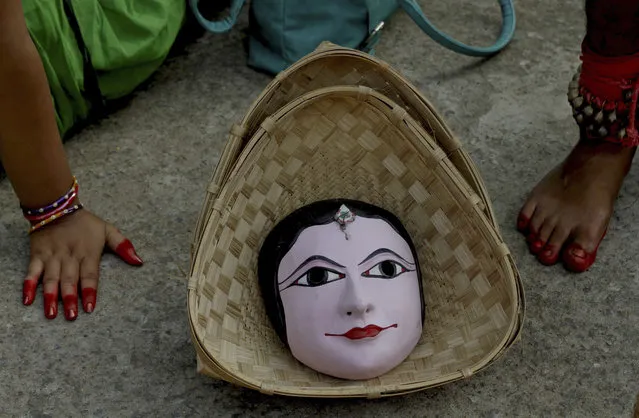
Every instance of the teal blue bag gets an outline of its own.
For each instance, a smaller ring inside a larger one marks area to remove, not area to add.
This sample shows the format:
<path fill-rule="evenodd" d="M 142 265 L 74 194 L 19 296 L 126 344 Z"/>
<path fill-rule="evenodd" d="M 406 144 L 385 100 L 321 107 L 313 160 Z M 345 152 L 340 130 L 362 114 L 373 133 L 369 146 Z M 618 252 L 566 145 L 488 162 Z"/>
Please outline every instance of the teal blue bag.
<path fill-rule="evenodd" d="M 385 21 L 401 7 L 423 31 L 443 46 L 461 54 L 479 57 L 491 56 L 502 50 L 512 39 L 515 28 L 515 14 L 512 0 L 499 0 L 502 14 L 502 29 L 498 40 L 490 47 L 474 47 L 463 44 L 440 31 L 427 19 L 416 0 L 251 0 L 249 12 L 249 47 L 248 66 L 273 74 L 280 72 L 299 59 L 315 50 L 321 42 L 328 41 L 341 46 L 356 49 L 373 54 Z M 206 30 L 216 33 L 227 32 L 234 26 L 246 0 L 231 0 L 229 15 L 222 20 L 212 21 L 205 18 L 198 9 L 198 0 L 189 0 L 192 11 L 198 21 Z"/>

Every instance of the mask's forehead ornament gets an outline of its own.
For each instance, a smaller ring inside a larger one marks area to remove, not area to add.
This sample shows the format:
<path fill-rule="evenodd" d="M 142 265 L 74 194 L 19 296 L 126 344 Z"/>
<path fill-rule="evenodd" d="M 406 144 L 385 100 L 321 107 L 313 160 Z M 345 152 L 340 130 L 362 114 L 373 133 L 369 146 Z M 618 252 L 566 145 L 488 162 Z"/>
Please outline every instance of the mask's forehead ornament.
<path fill-rule="evenodd" d="M 348 233 L 346 231 L 346 225 L 354 221 L 355 219 L 355 215 L 346 205 L 342 204 L 337 212 L 334 217 L 335 221 L 339 223 L 341 229 L 344 233 L 347 240 L 349 239 Z"/>

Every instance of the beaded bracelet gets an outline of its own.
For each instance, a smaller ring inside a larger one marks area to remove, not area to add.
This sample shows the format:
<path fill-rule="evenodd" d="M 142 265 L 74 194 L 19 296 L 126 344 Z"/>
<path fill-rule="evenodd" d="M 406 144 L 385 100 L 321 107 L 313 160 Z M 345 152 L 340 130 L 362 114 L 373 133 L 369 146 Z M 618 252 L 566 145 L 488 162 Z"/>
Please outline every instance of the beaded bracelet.
<path fill-rule="evenodd" d="M 29 230 L 29 234 L 30 234 L 56 220 L 69 215 L 83 208 L 83 204 L 79 203 L 72 206 L 52 215 L 46 219 L 38 223 L 35 223 Z"/>
<path fill-rule="evenodd" d="M 41 208 L 34 209 L 21 206 L 24 216 L 32 225 L 29 231 L 30 234 L 56 220 L 73 213 L 83 208 L 82 204 L 79 203 L 73 204 L 79 192 L 79 184 L 74 176 L 73 184 L 67 193 L 56 201 Z"/>
<path fill-rule="evenodd" d="M 63 196 L 54 202 L 48 205 L 41 208 L 35 209 L 26 208 L 22 205 L 21 207 L 25 216 L 41 215 L 50 212 L 54 211 L 63 203 L 69 199 L 69 195 L 76 190 L 76 194 L 79 186 L 76 177 L 73 177 L 73 183 L 69 191 Z"/>
<path fill-rule="evenodd" d="M 77 196 L 78 191 L 77 186 L 70 194 L 66 195 L 67 197 L 66 201 L 64 201 L 58 206 L 53 211 L 45 212 L 41 215 L 23 215 L 27 220 L 32 223 L 37 223 L 45 219 L 58 212 L 62 211 L 66 208 L 71 205 L 71 204 Z"/>

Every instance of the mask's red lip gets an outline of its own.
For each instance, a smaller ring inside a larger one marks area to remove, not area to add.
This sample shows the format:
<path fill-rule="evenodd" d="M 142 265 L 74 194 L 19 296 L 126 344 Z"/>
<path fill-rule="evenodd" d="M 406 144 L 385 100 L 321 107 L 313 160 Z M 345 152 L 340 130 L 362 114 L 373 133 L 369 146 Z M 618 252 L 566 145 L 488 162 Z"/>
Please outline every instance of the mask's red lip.
<path fill-rule="evenodd" d="M 374 324 L 370 324 L 363 328 L 356 327 L 343 334 L 335 334 L 325 333 L 325 336 L 329 336 L 344 337 L 355 340 L 359 339 L 376 337 L 379 333 L 387 329 L 392 328 L 397 328 L 397 323 L 386 327 L 381 327 Z"/>

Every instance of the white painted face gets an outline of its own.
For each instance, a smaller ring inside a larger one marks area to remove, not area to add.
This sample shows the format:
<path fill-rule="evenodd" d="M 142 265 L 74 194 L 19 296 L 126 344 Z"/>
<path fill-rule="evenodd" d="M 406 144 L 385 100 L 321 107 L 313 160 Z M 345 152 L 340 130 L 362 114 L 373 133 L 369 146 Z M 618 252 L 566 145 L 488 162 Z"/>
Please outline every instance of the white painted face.
<path fill-rule="evenodd" d="M 278 286 L 285 316 L 286 336 L 293 356 L 309 367 L 325 374 L 344 379 L 359 380 L 374 378 L 394 369 L 410 354 L 418 342 L 422 333 L 422 311 L 419 282 L 415 261 L 408 243 L 384 220 L 358 216 L 342 230 L 337 222 L 309 227 L 302 231 L 293 245 L 280 262 L 278 272 Z"/>

